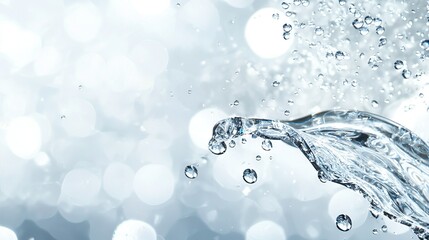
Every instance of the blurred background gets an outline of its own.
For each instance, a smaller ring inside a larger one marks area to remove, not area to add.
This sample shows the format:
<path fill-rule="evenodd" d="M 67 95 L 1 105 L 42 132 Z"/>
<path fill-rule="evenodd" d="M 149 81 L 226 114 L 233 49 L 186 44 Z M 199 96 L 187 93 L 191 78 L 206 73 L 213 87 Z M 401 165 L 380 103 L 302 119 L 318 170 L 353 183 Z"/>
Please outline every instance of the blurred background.
<path fill-rule="evenodd" d="M 417 0 L 356 1 L 350 0 L 163 0 L 0 0 L 0 240 L 131 240 L 209 240 L 394 239 L 416 239 L 408 228 L 382 217 L 375 218 L 368 210 L 369 203 L 358 194 L 332 183 L 321 183 L 314 169 L 300 152 L 277 141 L 269 152 L 262 150 L 259 139 L 247 138 L 221 156 L 214 156 L 206 149 L 213 125 L 222 118 L 238 116 L 288 120 L 329 109 L 354 109 L 372 112 L 390 118 L 411 129 L 428 141 L 429 64 L 429 2 Z M 337 229 L 335 219 L 340 213 L 349 215 L 354 226 L 345 233 Z M 243 182 L 245 168 L 255 169 L 259 178 L 253 185 Z M 187 165 L 194 167 L 184 175 Z"/>

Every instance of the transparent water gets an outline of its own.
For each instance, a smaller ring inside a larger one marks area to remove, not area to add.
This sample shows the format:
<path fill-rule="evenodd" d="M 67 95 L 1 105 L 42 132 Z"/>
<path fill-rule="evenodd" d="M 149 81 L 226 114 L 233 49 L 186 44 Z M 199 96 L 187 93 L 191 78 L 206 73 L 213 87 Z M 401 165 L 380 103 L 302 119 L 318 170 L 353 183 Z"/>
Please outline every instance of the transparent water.
<path fill-rule="evenodd" d="M 267 141 L 278 140 L 300 149 L 318 172 L 319 176 L 323 176 L 323 180 L 337 183 L 358 192 L 370 202 L 371 210 L 376 213 L 382 213 L 386 216 L 412 228 L 420 239 L 429 239 L 428 231 L 429 227 L 429 188 L 427 184 L 429 180 L 429 146 L 415 134 L 401 125 L 382 117 L 367 112 L 355 111 L 327 111 L 290 121 L 235 117 L 223 120 L 217 123 L 213 130 L 213 136 L 209 143 L 209 149 L 215 154 L 222 154 L 227 150 L 227 141 L 246 135 L 258 136 L 264 139 L 263 148 Z"/>

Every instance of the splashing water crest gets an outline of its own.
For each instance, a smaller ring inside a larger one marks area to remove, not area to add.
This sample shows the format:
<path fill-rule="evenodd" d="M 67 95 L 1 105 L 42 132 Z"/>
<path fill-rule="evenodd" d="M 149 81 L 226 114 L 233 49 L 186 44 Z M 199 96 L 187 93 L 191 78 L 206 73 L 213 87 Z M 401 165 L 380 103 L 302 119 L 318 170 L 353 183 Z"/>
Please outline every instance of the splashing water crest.
<path fill-rule="evenodd" d="M 412 228 L 420 239 L 429 239 L 429 188 L 427 184 L 429 180 L 429 146 L 413 132 L 394 122 L 374 114 L 358 111 L 327 111 L 291 121 L 284 121 L 235 117 L 222 120 L 214 126 L 212 138 L 209 143 L 209 150 L 216 155 L 223 154 L 227 149 L 226 141 L 247 135 L 255 135 L 266 140 L 278 140 L 300 149 L 325 181 L 330 181 L 340 184 L 360 193 L 370 202 L 372 210 L 383 213 L 388 217 Z"/>

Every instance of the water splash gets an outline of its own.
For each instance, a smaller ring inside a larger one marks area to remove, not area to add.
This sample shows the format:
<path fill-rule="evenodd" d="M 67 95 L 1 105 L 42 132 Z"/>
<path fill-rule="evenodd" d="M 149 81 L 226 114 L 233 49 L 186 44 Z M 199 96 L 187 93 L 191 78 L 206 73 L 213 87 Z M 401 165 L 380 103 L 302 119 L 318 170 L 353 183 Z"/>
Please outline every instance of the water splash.
<path fill-rule="evenodd" d="M 300 149 L 318 172 L 327 181 L 338 183 L 358 192 L 370 202 L 372 211 L 382 212 L 386 216 L 412 228 L 420 239 L 429 239 L 429 147 L 424 141 L 411 131 L 400 125 L 382 117 L 370 113 L 358 111 L 327 111 L 291 121 L 284 121 L 236 117 L 223 120 L 217 123 L 213 130 L 213 136 L 209 143 L 209 149 L 215 154 L 223 154 L 227 148 L 226 141 L 246 135 L 257 136 L 267 140 L 278 140 Z"/>

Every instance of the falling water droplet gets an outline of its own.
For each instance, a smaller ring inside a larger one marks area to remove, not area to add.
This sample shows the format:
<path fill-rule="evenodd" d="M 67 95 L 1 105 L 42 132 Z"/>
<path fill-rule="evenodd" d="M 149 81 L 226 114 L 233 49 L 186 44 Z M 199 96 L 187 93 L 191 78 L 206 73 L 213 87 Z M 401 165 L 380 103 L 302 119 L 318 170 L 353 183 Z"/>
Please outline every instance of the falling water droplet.
<path fill-rule="evenodd" d="M 257 174 L 255 170 L 251 169 L 246 169 L 245 171 L 244 169 L 243 175 L 243 179 L 246 183 L 251 184 L 255 183 L 257 180 Z"/>
<path fill-rule="evenodd" d="M 262 141 L 262 145 L 261 145 L 263 150 L 268 151 L 270 151 L 272 148 L 272 142 L 270 140 L 266 139 Z"/>
<path fill-rule="evenodd" d="M 381 26 L 378 26 L 376 29 L 376 33 L 379 35 L 383 34 L 385 32 L 385 28 Z"/>
<path fill-rule="evenodd" d="M 195 179 L 198 175 L 198 169 L 193 165 L 190 165 L 186 166 L 186 167 L 184 172 L 186 177 L 190 179 Z"/>
<path fill-rule="evenodd" d="M 318 37 L 319 36 L 323 35 L 324 31 L 322 27 L 319 27 L 315 28 L 315 33 Z"/>
<path fill-rule="evenodd" d="M 292 29 L 292 25 L 291 24 L 285 23 L 283 26 L 283 30 L 286 32 L 290 32 Z"/>
<path fill-rule="evenodd" d="M 209 143 L 209 149 L 212 153 L 216 155 L 220 155 L 226 152 L 227 147 L 225 143 L 226 142 L 219 142 L 214 139 L 211 139 Z"/>
<path fill-rule="evenodd" d="M 411 71 L 407 69 L 405 69 L 402 71 L 402 75 L 404 79 L 409 79 L 411 76 Z"/>
<path fill-rule="evenodd" d="M 403 68 L 404 66 L 404 65 L 403 61 L 399 60 L 396 60 L 394 63 L 394 68 L 397 70 L 399 70 Z"/>
<path fill-rule="evenodd" d="M 429 51 L 429 39 L 424 39 L 426 40 L 422 40 L 420 44 L 420 47 L 426 51 Z"/>
<path fill-rule="evenodd" d="M 345 231 L 349 231 L 352 227 L 352 221 L 348 215 L 342 214 L 338 216 L 337 215 L 336 221 L 336 225 L 338 229 L 345 232 Z"/>
<path fill-rule="evenodd" d="M 234 148 L 236 146 L 236 142 L 233 140 L 231 140 L 228 145 L 229 145 L 230 148 Z"/>

